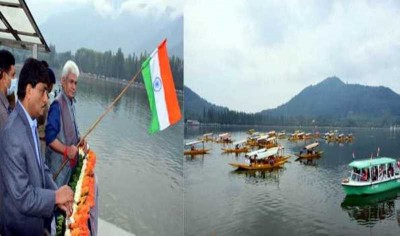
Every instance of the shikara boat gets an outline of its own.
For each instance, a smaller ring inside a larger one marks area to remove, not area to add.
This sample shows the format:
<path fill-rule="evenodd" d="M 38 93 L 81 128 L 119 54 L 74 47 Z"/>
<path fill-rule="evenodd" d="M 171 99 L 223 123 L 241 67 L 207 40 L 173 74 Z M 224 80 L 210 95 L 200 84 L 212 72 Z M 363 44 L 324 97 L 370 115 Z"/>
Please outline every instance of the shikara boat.
<path fill-rule="evenodd" d="M 246 158 L 254 158 L 254 156 L 259 154 L 260 153 L 266 152 L 267 149 L 266 148 L 262 148 L 262 149 L 255 150 L 247 153 L 245 155 Z"/>
<path fill-rule="evenodd" d="M 257 138 L 256 143 L 251 144 L 251 146 L 258 146 L 260 148 L 270 148 L 279 146 L 277 144 L 276 138 L 275 136 L 271 137 L 267 134 L 265 135 L 261 135 L 261 136 Z"/>
<path fill-rule="evenodd" d="M 222 148 L 223 152 L 226 153 L 237 153 L 248 152 L 248 147 L 246 145 L 247 140 L 239 140 L 241 141 L 237 141 L 232 144 L 233 148 Z"/>
<path fill-rule="evenodd" d="M 348 142 L 352 142 L 353 138 L 354 137 L 352 133 L 350 133 L 345 137 L 345 141 Z"/>
<path fill-rule="evenodd" d="M 286 134 L 285 131 L 282 131 L 277 133 L 277 138 L 280 139 L 285 139 L 286 138 Z"/>
<path fill-rule="evenodd" d="M 258 132 L 256 132 L 254 133 L 247 138 L 247 140 L 246 144 L 252 147 L 254 147 L 258 146 L 257 140 L 262 136 L 265 136 L 263 135 L 262 135 Z"/>
<path fill-rule="evenodd" d="M 210 141 L 212 142 L 214 140 L 213 137 L 213 133 L 205 133 L 207 134 L 203 134 L 203 136 L 199 138 L 199 140 L 207 142 Z"/>
<path fill-rule="evenodd" d="M 259 150 L 251 152 L 246 154 L 247 155 L 245 156 L 250 158 L 248 160 L 247 158 L 245 163 L 229 163 L 230 165 L 239 169 L 246 170 L 259 170 L 279 168 L 283 167 L 283 165 L 287 162 L 290 157 L 291 156 L 284 156 L 283 153 L 283 148 L 276 147 L 267 150 L 263 149 L 262 151 Z"/>
<path fill-rule="evenodd" d="M 386 191 L 400 187 L 400 160 L 398 161 L 392 158 L 386 157 L 378 157 L 380 158 L 369 159 L 350 162 L 349 167 L 353 169 L 350 172 L 350 176 L 342 181 L 342 185 L 344 190 L 347 195 L 365 195 L 374 194 Z"/>
<path fill-rule="evenodd" d="M 336 139 L 336 134 L 331 132 L 331 134 L 330 132 L 326 138 L 327 141 L 330 142 L 334 142 Z"/>
<path fill-rule="evenodd" d="M 320 158 L 323 153 L 323 151 L 319 151 L 314 149 L 319 146 L 319 144 L 318 142 L 314 142 L 314 143 L 308 145 L 303 148 L 299 153 L 300 154 L 295 154 L 298 158 L 297 157 L 296 161 L 303 159 L 304 160 L 312 160 L 318 158 Z"/>
<path fill-rule="evenodd" d="M 313 137 L 312 133 L 307 133 L 304 135 L 304 139 L 309 139 L 313 138 Z"/>
<path fill-rule="evenodd" d="M 220 134 L 219 133 L 218 138 L 216 141 L 216 143 L 232 143 L 231 135 L 228 133 L 222 133 L 224 134 Z"/>
<path fill-rule="evenodd" d="M 275 137 L 270 137 L 266 139 L 258 140 L 258 144 L 259 148 L 265 148 L 269 149 L 270 148 L 277 147 L 278 145 L 276 137 L 274 136 Z"/>
<path fill-rule="evenodd" d="M 336 137 L 336 141 L 340 143 L 342 143 L 346 141 L 345 138 L 346 136 L 342 133 L 340 134 Z"/>
<path fill-rule="evenodd" d="M 289 136 L 288 140 L 290 141 L 294 141 L 303 140 L 305 136 L 304 132 L 296 131 L 294 133 Z"/>
<path fill-rule="evenodd" d="M 277 135 L 276 131 L 272 130 L 274 131 L 270 131 L 266 134 L 270 137 L 276 137 L 276 133 Z"/>
<path fill-rule="evenodd" d="M 193 141 L 185 144 L 185 146 L 190 147 L 190 149 L 188 149 L 184 150 L 184 155 L 197 155 L 206 154 L 212 149 L 208 149 L 204 148 L 204 141 Z M 198 148 L 197 146 L 201 143 L 203 143 L 202 148 Z"/>

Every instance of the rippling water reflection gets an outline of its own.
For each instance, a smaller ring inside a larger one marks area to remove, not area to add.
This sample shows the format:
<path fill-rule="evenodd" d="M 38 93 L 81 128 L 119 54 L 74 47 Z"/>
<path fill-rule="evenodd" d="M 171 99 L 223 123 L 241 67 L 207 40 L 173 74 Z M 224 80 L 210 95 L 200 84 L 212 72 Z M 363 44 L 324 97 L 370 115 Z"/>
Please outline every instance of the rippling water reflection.
<path fill-rule="evenodd" d="M 400 196 L 400 190 L 392 190 L 381 194 L 369 196 L 346 196 L 341 205 L 342 209 L 347 212 L 350 218 L 356 220 L 359 224 L 368 226 L 372 227 L 378 222 L 386 219 L 397 220 L 400 225 L 400 210 L 396 208 L 395 202 Z"/>
<path fill-rule="evenodd" d="M 183 235 L 183 164 L 182 157 L 183 127 L 182 122 L 157 134 L 149 135 L 147 130 L 150 122 L 150 113 L 145 90 L 137 88 L 130 88 L 127 92 L 89 137 L 89 143 L 98 156 L 96 171 L 99 179 L 100 201 L 100 217 L 138 235 Z M 77 113 L 81 134 L 85 133 L 92 124 L 119 93 L 122 89 L 122 85 L 101 81 L 96 81 L 81 79 L 78 86 L 77 103 Z"/>
<path fill-rule="evenodd" d="M 358 200 L 348 200 L 345 195 L 340 184 L 341 180 L 347 175 L 347 164 L 352 161 L 352 153 L 355 152 L 356 158 L 368 157 L 380 147 L 380 155 L 399 158 L 400 154 L 398 146 L 400 138 L 400 133 L 393 133 L 388 130 L 374 129 L 347 129 L 339 131 L 346 133 L 353 132 L 356 136 L 352 143 L 339 144 L 322 142 L 320 146 L 324 153 L 323 157 L 311 163 L 299 163 L 294 156 L 290 158 L 290 162 L 285 164 L 284 168 L 275 171 L 257 172 L 237 172 L 227 163 L 244 161 L 243 154 L 236 156 L 221 153 L 222 144 L 206 143 L 206 147 L 212 148 L 211 153 L 203 156 L 193 158 L 185 157 L 184 169 L 185 189 L 185 231 L 187 235 L 274 235 L 287 235 L 295 233 L 301 235 L 400 235 L 400 190 L 379 195 L 378 200 L 362 197 L 367 203 Z M 216 133 L 231 132 L 234 139 L 239 140 L 245 138 L 248 128 L 232 127 L 185 128 L 185 141 L 193 140 L 204 133 Z M 284 140 L 280 142 L 285 148 L 286 153 L 293 154 L 312 141 L 291 142 Z M 278 127 L 264 128 L 257 128 L 257 131 L 264 131 L 285 129 L 291 133 L 294 129 Z M 322 129 L 319 132 L 325 132 L 330 130 Z M 309 133 L 314 130 L 304 130 Z"/>

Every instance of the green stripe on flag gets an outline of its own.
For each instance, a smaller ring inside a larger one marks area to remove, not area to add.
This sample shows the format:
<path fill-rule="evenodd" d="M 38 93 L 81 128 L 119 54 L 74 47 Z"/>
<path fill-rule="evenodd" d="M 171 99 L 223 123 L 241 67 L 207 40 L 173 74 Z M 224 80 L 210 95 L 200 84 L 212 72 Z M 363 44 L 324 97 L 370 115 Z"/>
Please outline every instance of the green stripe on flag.
<path fill-rule="evenodd" d="M 147 60 L 143 62 L 142 67 L 142 74 L 148 96 L 148 98 L 152 115 L 151 122 L 149 130 L 150 133 L 154 133 L 160 130 L 157 112 L 155 101 L 155 97 L 154 94 L 152 81 L 150 68 L 149 66 L 150 62 L 149 64 L 151 58 L 148 58 Z"/>

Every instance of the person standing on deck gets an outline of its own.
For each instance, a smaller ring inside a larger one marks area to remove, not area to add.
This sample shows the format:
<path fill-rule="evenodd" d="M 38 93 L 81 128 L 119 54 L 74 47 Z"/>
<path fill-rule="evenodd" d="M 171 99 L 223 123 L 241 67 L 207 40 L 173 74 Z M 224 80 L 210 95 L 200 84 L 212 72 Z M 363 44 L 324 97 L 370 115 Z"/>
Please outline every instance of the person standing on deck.
<path fill-rule="evenodd" d="M 43 115 L 37 118 L 39 137 L 42 149 L 42 151 L 45 151 L 46 149 L 45 134 L 45 127 L 47 116 L 49 109 L 49 103 L 47 103 Z M 47 93 L 49 94 L 52 92 L 54 84 L 56 83 L 55 75 L 52 69 L 51 69 L 46 61 L 41 61 L 48 73 L 49 78 L 49 82 L 47 86 Z M 49 99 L 50 101 L 50 96 Z"/>
<path fill-rule="evenodd" d="M 76 120 L 75 105 L 75 95 L 76 95 L 79 72 L 78 66 L 73 61 L 69 60 L 65 64 L 63 68 L 61 77 L 62 91 L 53 102 L 50 106 L 45 129 L 46 149 L 46 160 L 52 173 L 55 174 L 62 164 L 64 159 L 68 158 L 69 162 L 63 169 L 55 180 L 58 186 L 66 184 L 69 182 L 73 169 L 76 166 L 78 154 L 78 149 L 77 145 L 80 141 L 80 135 Z M 97 235 L 98 203 L 98 193 L 97 178 L 95 174 L 95 205 L 90 211 L 90 229 L 92 235 Z M 82 146 L 85 152 L 87 151 L 86 141 L 82 139 Z"/>
<path fill-rule="evenodd" d="M 69 186 L 63 186 L 58 188 L 53 180 L 41 154 L 38 138 L 36 118 L 44 113 L 44 106 L 47 102 L 47 86 L 48 76 L 47 72 L 41 63 L 34 59 L 30 58 L 25 62 L 20 74 L 18 86 L 18 100 L 14 111 L 10 114 L 8 119 L 0 133 L 0 195 L 3 201 L 0 205 L 0 216 L 2 224 L 0 230 L 0 234 L 4 236 L 11 235 L 43 235 L 50 230 L 50 224 L 54 219 L 54 212 L 55 206 L 60 208 L 67 212 L 67 216 L 71 214 L 73 201 L 73 192 Z"/>
<path fill-rule="evenodd" d="M 7 95 L 11 92 L 10 89 L 12 81 L 10 81 L 15 75 L 15 59 L 13 55 L 9 51 L 5 50 L 0 50 L 0 132 L 13 109 L 11 105 L 8 100 Z M 0 210 L 3 203 L 1 193 L 0 195 Z M 0 231 L 2 226 L 2 221 L 0 217 Z"/>
<path fill-rule="evenodd" d="M 6 96 L 13 94 L 15 92 L 10 89 L 16 73 L 15 70 L 15 59 L 13 55 L 9 51 L 5 50 L 0 50 L 0 131 L 8 119 L 8 117 L 12 110 L 12 108 Z"/>

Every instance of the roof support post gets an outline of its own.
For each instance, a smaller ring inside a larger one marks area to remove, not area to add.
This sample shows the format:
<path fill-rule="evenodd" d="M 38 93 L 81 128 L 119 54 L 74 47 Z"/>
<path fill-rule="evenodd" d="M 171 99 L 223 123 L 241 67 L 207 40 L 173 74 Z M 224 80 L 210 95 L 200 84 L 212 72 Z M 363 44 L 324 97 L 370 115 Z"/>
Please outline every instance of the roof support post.
<path fill-rule="evenodd" d="M 32 57 L 35 59 L 39 58 L 38 57 L 38 48 L 37 44 L 33 44 L 32 51 Z"/>

